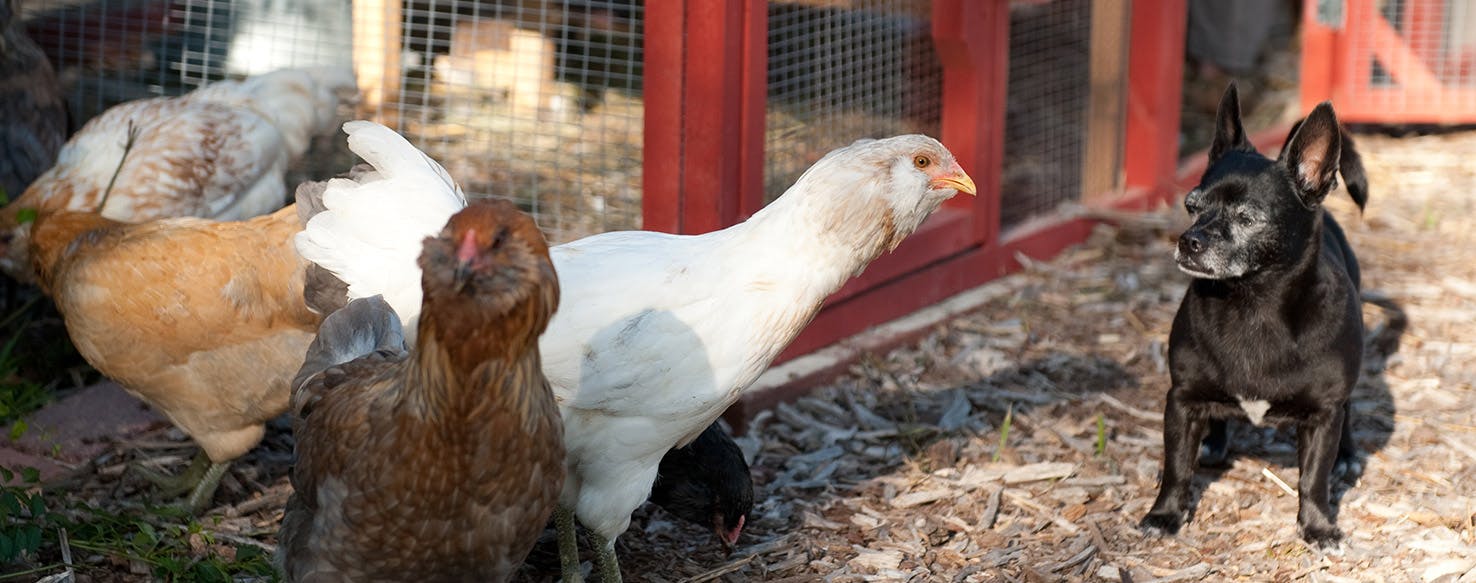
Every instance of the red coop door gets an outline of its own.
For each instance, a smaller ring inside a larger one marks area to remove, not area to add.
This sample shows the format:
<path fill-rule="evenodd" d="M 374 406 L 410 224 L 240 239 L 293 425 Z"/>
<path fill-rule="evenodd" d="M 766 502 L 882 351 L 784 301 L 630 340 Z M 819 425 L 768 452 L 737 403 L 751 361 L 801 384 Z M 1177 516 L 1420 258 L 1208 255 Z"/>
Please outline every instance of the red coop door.
<path fill-rule="evenodd" d="M 1467 0 L 1306 0 L 1304 7 L 1302 106 L 1307 112 L 1320 101 L 1332 99 L 1341 119 L 1354 122 L 1383 123 L 1438 123 L 1455 124 L 1476 122 L 1476 4 Z"/>

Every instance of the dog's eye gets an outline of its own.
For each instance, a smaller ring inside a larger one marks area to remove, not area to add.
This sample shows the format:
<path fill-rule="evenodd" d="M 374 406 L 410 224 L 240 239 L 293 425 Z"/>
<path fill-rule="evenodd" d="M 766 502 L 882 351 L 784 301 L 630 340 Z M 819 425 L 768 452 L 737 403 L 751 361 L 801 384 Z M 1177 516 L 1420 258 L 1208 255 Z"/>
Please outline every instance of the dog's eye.
<path fill-rule="evenodd" d="M 1254 222 L 1256 219 L 1255 215 L 1251 212 L 1246 210 L 1242 210 L 1237 212 L 1235 216 L 1239 221 L 1244 222 Z"/>

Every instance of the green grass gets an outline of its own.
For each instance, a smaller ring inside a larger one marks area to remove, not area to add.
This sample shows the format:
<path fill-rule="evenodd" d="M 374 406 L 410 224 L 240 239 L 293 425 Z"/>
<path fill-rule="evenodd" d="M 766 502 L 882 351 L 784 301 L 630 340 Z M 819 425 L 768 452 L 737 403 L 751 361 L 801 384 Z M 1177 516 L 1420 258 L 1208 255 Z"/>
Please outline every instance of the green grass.
<path fill-rule="evenodd" d="M 1000 437 L 998 447 L 992 458 L 991 462 L 998 462 L 1003 452 L 1007 446 L 1008 439 L 1012 424 L 1013 416 L 1013 402 L 1008 407 L 1006 415 L 1000 427 Z"/>
<path fill-rule="evenodd" d="M 16 286 L 13 282 L 0 278 L 0 431 L 15 439 L 26 431 L 23 417 L 50 402 L 58 388 L 96 381 L 100 377 L 87 366 L 70 342 L 60 317 L 51 303 L 34 288 Z"/>
<path fill-rule="evenodd" d="M 171 509 L 156 508 L 109 510 L 79 501 L 66 499 L 40 488 L 34 468 L 16 472 L 0 467 L 0 478 L 8 482 L 19 474 L 20 483 L 0 486 L 0 574 L 0 582 L 29 581 L 63 570 L 61 542 L 65 535 L 73 566 L 78 573 L 110 573 L 129 569 L 127 564 L 146 571 L 154 580 L 203 582 L 254 581 L 278 581 L 270 556 L 262 549 L 251 545 L 225 545 L 209 529 Z"/>
<path fill-rule="evenodd" d="M 1096 430 L 1095 457 L 1102 457 L 1105 453 L 1107 445 L 1107 435 L 1104 416 L 1099 412 L 1096 421 Z"/>
<path fill-rule="evenodd" d="M 25 354 L 16 350 L 26 333 L 36 301 L 34 299 L 22 306 L 0 323 L 0 330 L 6 333 L 4 344 L 0 346 L 0 425 L 7 427 L 12 439 L 16 439 L 25 429 L 22 417 L 49 402 L 51 392 L 42 384 L 23 377 L 18 373 Z"/>

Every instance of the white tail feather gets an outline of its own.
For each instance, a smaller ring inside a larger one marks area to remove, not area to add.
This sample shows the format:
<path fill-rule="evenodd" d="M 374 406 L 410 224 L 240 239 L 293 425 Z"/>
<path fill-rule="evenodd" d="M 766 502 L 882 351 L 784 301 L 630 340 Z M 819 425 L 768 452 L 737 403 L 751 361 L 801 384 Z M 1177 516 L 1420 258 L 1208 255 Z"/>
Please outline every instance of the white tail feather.
<path fill-rule="evenodd" d="M 466 206 L 465 195 L 440 165 L 389 128 L 368 121 L 351 121 L 344 124 L 350 149 L 378 171 L 355 180 L 331 179 L 323 194 L 324 211 L 314 216 L 294 240 L 300 256 L 328 270 L 347 284 L 350 300 L 382 294 L 404 323 L 406 335 L 412 342 L 421 305 L 421 278 L 417 261 L 425 238 L 439 233 L 453 214 Z"/>

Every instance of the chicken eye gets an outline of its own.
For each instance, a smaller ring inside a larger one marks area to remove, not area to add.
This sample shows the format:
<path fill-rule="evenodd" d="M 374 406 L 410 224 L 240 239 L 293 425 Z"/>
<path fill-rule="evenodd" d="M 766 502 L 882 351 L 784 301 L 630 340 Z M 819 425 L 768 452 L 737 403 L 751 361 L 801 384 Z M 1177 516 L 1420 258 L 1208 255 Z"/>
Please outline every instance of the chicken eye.
<path fill-rule="evenodd" d="M 915 166 L 919 169 L 924 169 L 928 167 L 931 163 L 931 161 L 928 157 L 919 155 L 920 156 L 915 157 L 913 161 Z"/>

